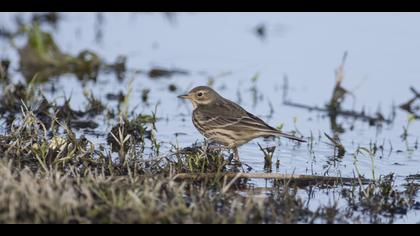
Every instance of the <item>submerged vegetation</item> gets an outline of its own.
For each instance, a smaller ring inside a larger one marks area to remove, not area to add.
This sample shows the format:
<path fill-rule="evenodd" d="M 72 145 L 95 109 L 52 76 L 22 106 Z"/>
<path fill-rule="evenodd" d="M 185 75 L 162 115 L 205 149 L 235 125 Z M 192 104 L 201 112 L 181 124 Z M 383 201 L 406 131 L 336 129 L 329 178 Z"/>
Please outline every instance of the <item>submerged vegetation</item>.
<path fill-rule="evenodd" d="M 396 174 L 382 175 L 375 172 L 376 159 L 384 157 L 385 145 L 372 144 L 369 148 L 359 146 L 354 150 L 342 142 L 340 135 L 346 131 L 336 120 L 341 116 L 359 119 L 373 125 L 393 123 L 392 117 L 387 119 L 379 112 L 373 116 L 361 112 L 343 109 L 343 101 L 352 94 L 343 87 L 345 55 L 336 72 L 336 81 L 332 96 L 328 104 L 321 108 L 294 103 L 287 99 L 288 83 L 284 89 L 284 105 L 328 113 L 334 135 L 320 134 L 318 139 L 312 134 L 308 146 L 291 147 L 283 144 L 266 146 L 258 144 L 264 165 L 264 173 L 255 172 L 245 162 L 240 165 L 230 163 L 228 151 L 212 144 L 195 143 L 183 148 L 175 141 L 168 144 L 159 138 L 159 123 L 172 118 L 158 117 L 159 104 L 150 112 L 139 112 L 128 105 L 135 100 L 149 109 L 151 91 L 147 86 L 141 87 L 138 98 L 133 98 L 132 80 L 127 89 L 106 94 L 104 100 L 96 97 L 94 91 L 87 89 L 86 83 L 97 83 L 102 75 L 112 75 L 117 82 L 128 80 L 127 56 L 118 56 L 114 63 L 106 63 L 99 53 L 88 49 L 75 54 L 65 53 L 55 40 L 53 32 L 45 30 L 46 25 L 55 31 L 63 17 L 58 13 L 32 14 L 29 20 L 16 16 L 16 31 L 4 27 L 0 31 L 0 37 L 16 50 L 19 61 L 0 58 L 0 116 L 2 124 L 0 138 L 0 223 L 392 223 L 420 207 L 417 196 L 419 188 L 417 175 L 407 176 L 403 186 L 396 184 Z M 315 157 L 314 146 L 326 141 L 334 154 L 330 161 L 336 163 L 353 156 L 355 172 L 351 177 L 329 175 L 329 165 L 323 174 L 303 175 L 299 173 L 273 173 L 273 163 L 277 170 L 284 164 L 274 158 L 277 151 L 285 149 L 308 149 L 310 155 Z M 84 107 L 74 108 L 71 96 L 56 95 L 54 84 L 67 76 L 77 77 L 83 90 Z M 146 75 L 153 82 L 169 80 L 173 77 L 190 75 L 189 70 L 154 67 L 147 70 L 133 70 L 138 74 Z M 415 103 L 420 96 L 412 87 L 415 98 L 400 107 L 410 113 L 412 117 L 404 128 L 403 138 L 408 146 L 409 128 L 419 110 Z M 263 95 L 257 88 L 258 73 L 252 79 L 251 94 L 255 107 Z M 366 176 L 359 171 L 360 164 L 368 157 L 372 175 Z M 334 195 L 333 201 L 313 204 L 319 194 Z M 98 14 L 96 38 L 101 38 L 104 15 Z M 178 83 L 172 82 L 163 89 L 167 93 L 179 91 Z M 265 25 L 261 24 L 255 30 L 261 37 L 266 38 Z M 255 183 L 255 179 L 263 179 L 265 188 Z M 16 46 L 16 39 L 21 39 L 23 46 Z M 51 86 L 51 91 L 47 91 L 45 84 Z M 294 132 L 301 134 L 296 127 L 297 117 Z M 169 18 L 173 20 L 173 15 L 165 14 Z M 271 114 L 274 108 L 270 102 Z M 208 83 L 214 84 L 213 77 Z"/>
<path fill-rule="evenodd" d="M 367 114 L 364 110 L 359 112 L 359 111 L 344 109 L 342 105 L 345 99 L 349 97 L 356 98 L 348 89 L 344 88 L 342 84 L 344 80 L 344 67 L 348 54 L 346 51 L 343 56 L 342 60 L 335 72 L 335 85 L 329 102 L 324 107 L 312 106 L 293 102 L 288 99 L 288 92 L 289 86 L 287 76 L 285 79 L 283 90 L 283 103 L 284 105 L 308 110 L 327 113 L 330 120 L 331 128 L 335 133 L 340 134 L 344 133 L 346 131 L 341 124 L 337 122 L 339 116 L 345 117 L 352 118 L 356 120 L 363 120 L 361 121 L 366 122 L 371 126 L 380 126 L 385 123 L 386 124 L 391 124 L 395 118 L 392 113 L 387 119 L 380 111 L 377 111 L 375 115 L 371 115 Z"/>

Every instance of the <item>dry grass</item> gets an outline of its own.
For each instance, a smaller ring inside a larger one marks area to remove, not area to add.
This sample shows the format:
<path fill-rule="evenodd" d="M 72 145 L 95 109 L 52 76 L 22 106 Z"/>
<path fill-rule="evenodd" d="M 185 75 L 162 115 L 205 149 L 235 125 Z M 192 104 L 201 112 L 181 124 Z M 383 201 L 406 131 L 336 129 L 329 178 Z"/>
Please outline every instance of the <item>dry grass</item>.
<path fill-rule="evenodd" d="M 46 173 L 34 173 L 27 168 L 20 170 L 15 169 L 12 162 L 7 163 L 3 161 L 0 164 L 0 176 L 2 183 L 0 187 L 0 223 L 7 223 L 263 223 L 272 223 L 295 222 L 308 214 L 301 200 L 297 199 L 289 191 L 273 193 L 271 197 L 264 199 L 241 196 L 233 191 L 222 193 L 219 188 L 209 188 L 205 184 L 181 183 L 159 176 L 152 178 L 135 178 L 131 180 L 125 177 L 117 177 L 107 176 L 102 173 L 95 173 L 91 172 L 82 177 L 71 171 L 65 174 L 56 170 L 51 170 Z"/>

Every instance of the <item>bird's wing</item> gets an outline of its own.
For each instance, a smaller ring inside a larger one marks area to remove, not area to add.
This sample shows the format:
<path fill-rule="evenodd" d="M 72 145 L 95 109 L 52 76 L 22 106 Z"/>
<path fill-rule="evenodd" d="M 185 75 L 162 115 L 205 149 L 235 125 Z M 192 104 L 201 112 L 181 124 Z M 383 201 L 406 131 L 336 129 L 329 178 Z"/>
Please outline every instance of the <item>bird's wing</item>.
<path fill-rule="evenodd" d="M 306 142 L 292 135 L 286 134 L 272 127 L 256 116 L 248 112 L 240 106 L 233 102 L 226 100 L 226 101 L 217 103 L 212 105 L 211 109 L 197 109 L 195 112 L 195 122 L 199 129 L 205 130 L 211 127 L 211 129 L 222 129 L 235 131 L 236 133 L 246 135 L 257 135 L 255 136 L 264 135 L 277 135 L 294 140 L 302 142 Z"/>
<path fill-rule="evenodd" d="M 244 131 L 257 132 L 261 132 L 274 133 L 279 131 L 265 123 L 264 121 L 250 113 L 235 103 L 228 100 L 222 102 L 216 103 L 209 109 L 201 109 L 197 110 L 196 115 L 197 119 L 201 125 L 209 127 L 230 129 L 232 128 L 239 129 L 243 129 Z"/>

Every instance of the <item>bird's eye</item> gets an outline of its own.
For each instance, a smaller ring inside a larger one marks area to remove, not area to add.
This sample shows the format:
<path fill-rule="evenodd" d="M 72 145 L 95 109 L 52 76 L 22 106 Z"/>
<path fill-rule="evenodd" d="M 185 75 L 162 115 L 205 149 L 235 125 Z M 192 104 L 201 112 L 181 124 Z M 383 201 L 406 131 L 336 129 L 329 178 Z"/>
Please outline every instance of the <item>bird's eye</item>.
<path fill-rule="evenodd" d="M 199 97 L 203 96 L 203 93 L 202 92 L 198 92 L 197 95 Z"/>

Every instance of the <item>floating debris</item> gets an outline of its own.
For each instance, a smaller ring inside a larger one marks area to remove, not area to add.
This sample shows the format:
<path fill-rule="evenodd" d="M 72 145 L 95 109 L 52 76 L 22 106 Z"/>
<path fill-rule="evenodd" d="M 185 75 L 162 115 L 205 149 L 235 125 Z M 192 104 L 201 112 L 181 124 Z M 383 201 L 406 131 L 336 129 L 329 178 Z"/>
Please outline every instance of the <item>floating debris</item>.
<path fill-rule="evenodd" d="M 173 76 L 180 75 L 189 75 L 189 72 L 185 70 L 175 69 L 156 68 L 152 68 L 148 73 L 148 76 L 151 78 L 155 79 L 160 78 L 169 78 Z"/>
<path fill-rule="evenodd" d="M 420 174 L 413 174 L 415 175 L 410 175 L 405 178 L 407 180 L 413 180 L 420 181 Z"/>
<path fill-rule="evenodd" d="M 173 84 L 170 84 L 168 88 L 170 92 L 176 92 L 177 90 L 177 86 Z"/>
<path fill-rule="evenodd" d="M 70 122 L 70 126 L 73 128 L 78 129 L 91 129 L 93 130 L 99 127 L 99 124 L 91 120 L 74 120 Z"/>
<path fill-rule="evenodd" d="M 110 93 L 106 94 L 106 98 L 111 101 L 114 101 L 123 102 L 125 98 L 125 94 L 121 91 L 118 93 Z"/>
<path fill-rule="evenodd" d="M 262 24 L 257 25 L 254 30 L 255 33 L 257 37 L 261 39 L 261 40 L 265 40 L 267 36 L 267 28 L 265 24 L 264 23 L 260 23 Z"/>

